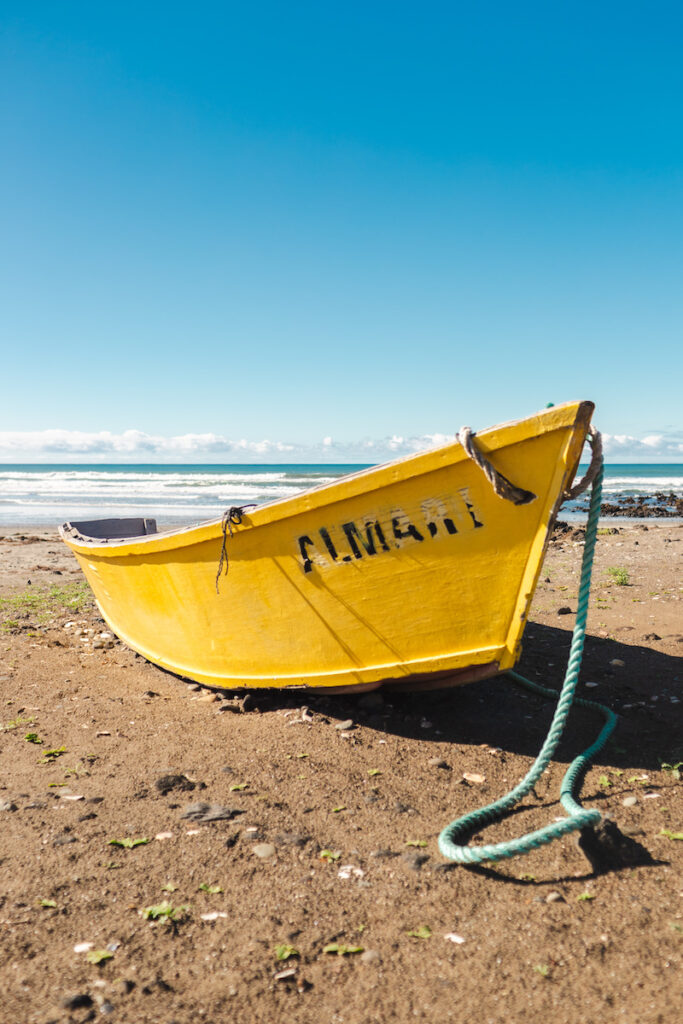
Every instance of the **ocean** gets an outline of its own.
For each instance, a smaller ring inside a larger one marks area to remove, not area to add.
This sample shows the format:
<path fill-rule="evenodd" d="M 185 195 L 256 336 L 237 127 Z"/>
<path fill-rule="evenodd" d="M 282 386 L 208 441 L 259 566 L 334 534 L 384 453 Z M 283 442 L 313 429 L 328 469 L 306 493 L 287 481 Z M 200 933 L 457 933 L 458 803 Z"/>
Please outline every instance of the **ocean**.
<path fill-rule="evenodd" d="M 220 517 L 225 509 L 233 505 L 260 504 L 286 497 L 313 486 L 328 483 L 344 475 L 367 467 L 362 465 L 319 464 L 223 465 L 31 464 L 0 464 L 0 526 L 55 526 L 65 521 L 143 515 L 157 518 L 160 527 L 183 525 Z M 628 496 L 649 498 L 658 492 L 683 494 L 683 464 L 614 464 L 605 467 L 603 501 L 616 502 Z M 581 518 L 584 501 L 564 505 L 561 516 L 570 519 Z"/>

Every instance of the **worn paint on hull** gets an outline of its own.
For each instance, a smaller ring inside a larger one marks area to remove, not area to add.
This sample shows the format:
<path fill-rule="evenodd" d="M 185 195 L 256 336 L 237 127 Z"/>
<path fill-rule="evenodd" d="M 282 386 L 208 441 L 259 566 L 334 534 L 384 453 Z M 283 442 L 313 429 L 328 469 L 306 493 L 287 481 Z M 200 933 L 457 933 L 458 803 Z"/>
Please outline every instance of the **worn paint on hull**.
<path fill-rule="evenodd" d="M 205 684 L 224 687 L 315 687 L 366 689 L 383 684 L 426 685 L 462 682 L 511 668 L 518 659 L 523 630 L 557 508 L 574 475 L 593 408 L 590 402 L 573 402 L 476 435 L 477 445 L 506 477 L 537 495 L 535 501 L 518 507 L 496 496 L 484 475 L 456 443 L 349 476 L 328 485 L 249 511 L 227 539 L 229 570 L 216 593 L 215 578 L 223 540 L 220 520 L 171 532 L 120 540 L 87 540 L 65 525 L 61 534 L 78 559 L 110 628 L 129 646 L 165 669 Z"/>

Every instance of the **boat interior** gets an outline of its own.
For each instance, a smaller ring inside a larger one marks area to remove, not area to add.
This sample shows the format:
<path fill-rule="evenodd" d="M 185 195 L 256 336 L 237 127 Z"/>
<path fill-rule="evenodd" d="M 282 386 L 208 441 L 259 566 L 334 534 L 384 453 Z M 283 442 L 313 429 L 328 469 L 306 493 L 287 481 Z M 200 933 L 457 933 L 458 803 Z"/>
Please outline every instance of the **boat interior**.
<path fill-rule="evenodd" d="M 103 540 L 118 540 L 141 537 L 158 533 L 156 519 L 150 518 L 134 517 L 136 518 L 114 518 L 65 523 L 63 529 L 84 539 Z"/>

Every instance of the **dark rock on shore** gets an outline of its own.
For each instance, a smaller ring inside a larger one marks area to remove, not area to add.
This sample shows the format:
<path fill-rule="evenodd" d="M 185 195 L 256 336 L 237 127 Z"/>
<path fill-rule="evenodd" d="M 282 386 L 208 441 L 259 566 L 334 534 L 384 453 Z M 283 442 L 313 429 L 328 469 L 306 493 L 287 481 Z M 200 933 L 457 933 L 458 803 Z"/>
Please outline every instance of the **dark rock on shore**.
<path fill-rule="evenodd" d="M 633 518 L 678 518 L 683 517 L 683 496 L 678 495 L 674 492 L 658 492 L 651 496 L 624 496 L 615 501 L 602 502 L 600 512 L 602 516 Z M 572 536 L 574 531 L 570 524 L 559 521 L 555 524 L 553 539 L 578 539 Z M 587 503 L 578 510 L 587 513 L 589 507 Z"/>
<path fill-rule="evenodd" d="M 191 791 L 195 789 L 195 783 L 182 774 L 167 774 L 156 780 L 155 785 L 159 792 L 164 795 L 175 789 L 183 791 Z"/>
<path fill-rule="evenodd" d="M 616 516 L 634 518 L 671 518 L 683 516 L 683 498 L 673 492 L 657 492 L 653 497 L 633 496 L 625 496 L 617 502 L 606 502 L 601 505 L 601 515 Z"/>
<path fill-rule="evenodd" d="M 552 536 L 552 540 L 556 542 L 571 541 L 583 541 L 585 537 L 585 528 L 582 526 L 573 526 L 565 521 L 557 520 L 554 526 Z"/>
<path fill-rule="evenodd" d="M 229 821 L 233 819 L 238 815 L 245 813 L 243 809 L 230 808 L 217 804 L 211 804 L 204 802 L 198 802 L 187 806 L 181 817 L 187 819 L 203 822 L 208 822 L 225 820 Z"/>

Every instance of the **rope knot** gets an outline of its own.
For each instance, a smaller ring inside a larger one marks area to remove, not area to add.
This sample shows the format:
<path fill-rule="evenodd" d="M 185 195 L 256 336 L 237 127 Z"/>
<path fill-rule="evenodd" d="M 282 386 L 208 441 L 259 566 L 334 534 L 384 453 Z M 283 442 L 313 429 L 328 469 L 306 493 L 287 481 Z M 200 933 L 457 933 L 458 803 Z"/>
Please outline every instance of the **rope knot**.
<path fill-rule="evenodd" d="M 224 512 L 221 522 L 222 538 L 222 543 L 219 563 L 216 578 L 216 592 L 219 593 L 219 580 L 225 563 L 225 575 L 227 575 L 229 567 L 229 562 L 227 550 L 227 533 L 232 539 L 233 533 L 232 526 L 241 524 L 243 520 L 243 516 L 246 509 L 252 507 L 256 507 L 254 503 L 241 506 L 232 506 Z"/>
<path fill-rule="evenodd" d="M 480 468 L 489 481 L 496 495 L 517 505 L 527 504 L 535 500 L 537 496 L 533 492 L 516 486 L 494 467 L 474 443 L 474 433 L 469 427 L 465 426 L 457 433 L 457 439 L 470 459 Z"/>

